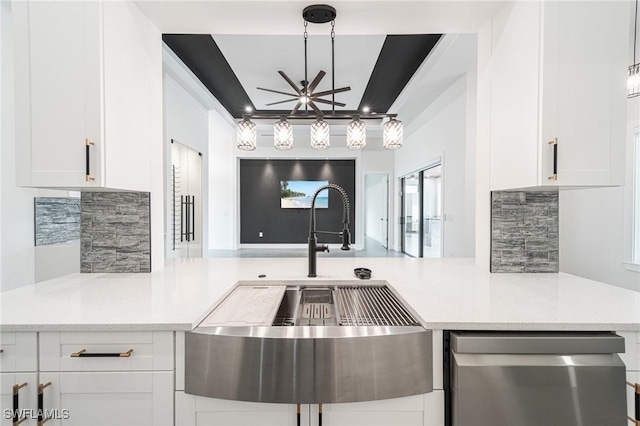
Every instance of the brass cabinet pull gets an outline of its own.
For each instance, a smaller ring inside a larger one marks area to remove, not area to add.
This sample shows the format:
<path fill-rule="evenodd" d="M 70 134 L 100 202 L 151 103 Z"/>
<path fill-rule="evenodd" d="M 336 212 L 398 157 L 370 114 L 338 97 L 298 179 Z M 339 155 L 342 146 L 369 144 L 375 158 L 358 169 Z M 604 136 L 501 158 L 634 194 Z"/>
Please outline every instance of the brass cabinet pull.
<path fill-rule="evenodd" d="M 628 386 L 633 387 L 635 395 L 634 402 L 635 400 L 634 406 L 635 416 L 634 414 L 635 419 L 629 416 L 628 419 L 632 424 L 636 426 L 640 426 L 640 383 L 636 383 L 626 382 Z"/>
<path fill-rule="evenodd" d="M 52 384 L 50 381 L 46 383 L 38 385 L 38 411 L 37 426 L 41 426 L 51 419 L 51 417 L 44 417 L 44 389 Z"/>
<path fill-rule="evenodd" d="M 558 160 L 557 156 L 558 150 L 558 138 L 554 138 L 553 140 L 548 142 L 548 144 L 553 146 L 553 174 L 547 178 L 550 180 L 557 181 L 558 176 L 557 175 L 557 166 Z"/>
<path fill-rule="evenodd" d="M 85 348 L 81 350 L 70 354 L 71 357 L 129 357 L 133 353 L 133 349 L 129 349 L 128 351 L 120 353 L 87 353 Z"/>
<path fill-rule="evenodd" d="M 91 174 L 90 171 L 90 148 L 95 144 L 89 139 L 85 139 L 85 143 L 86 165 L 86 174 L 85 179 L 87 182 L 96 180 L 95 179 Z"/>
<path fill-rule="evenodd" d="M 18 416 L 20 415 L 19 408 L 19 390 L 28 385 L 26 382 L 25 383 L 13 385 L 13 407 L 12 422 L 12 426 L 16 426 L 20 424 L 28 418 L 25 416 L 21 418 Z"/>

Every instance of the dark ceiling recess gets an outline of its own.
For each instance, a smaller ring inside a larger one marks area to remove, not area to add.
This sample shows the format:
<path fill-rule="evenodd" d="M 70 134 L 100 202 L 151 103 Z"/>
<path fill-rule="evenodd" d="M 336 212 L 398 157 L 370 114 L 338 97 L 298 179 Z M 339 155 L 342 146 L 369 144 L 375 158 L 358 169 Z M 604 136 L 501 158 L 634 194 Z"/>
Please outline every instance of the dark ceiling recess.
<path fill-rule="evenodd" d="M 387 35 L 357 111 L 340 109 L 337 113 L 350 115 L 357 114 L 364 106 L 368 106 L 372 112 L 387 113 L 393 103 L 441 37 L 441 34 L 429 34 L 425 35 Z M 183 34 L 163 34 L 163 40 L 168 46 L 185 64 L 234 118 L 241 118 L 245 111 L 245 107 L 249 105 L 254 109 L 254 114 L 266 113 L 288 115 L 291 110 L 257 110 L 211 35 Z M 304 116 L 306 112 L 302 109 L 296 113 Z M 331 114 L 330 110 L 324 110 L 327 117 Z"/>
<path fill-rule="evenodd" d="M 439 40 L 442 34 L 422 34 L 420 35 L 387 35 L 384 43 L 360 103 L 358 110 L 362 110 L 363 107 L 368 106 L 372 112 L 386 113 L 414 74 Z"/>
<path fill-rule="evenodd" d="M 252 102 L 214 40 L 210 35 L 184 34 L 163 34 L 163 40 L 171 49 L 187 66 L 233 117 L 240 118 L 244 112 L 245 107 L 250 104 L 253 108 Z"/>

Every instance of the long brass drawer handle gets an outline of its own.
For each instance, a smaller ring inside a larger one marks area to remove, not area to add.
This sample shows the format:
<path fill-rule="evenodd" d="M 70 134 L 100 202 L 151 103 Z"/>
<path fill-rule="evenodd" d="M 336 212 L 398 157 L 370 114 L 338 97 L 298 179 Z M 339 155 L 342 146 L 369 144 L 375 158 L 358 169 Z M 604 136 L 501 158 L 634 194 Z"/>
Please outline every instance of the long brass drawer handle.
<path fill-rule="evenodd" d="M 558 138 L 554 138 L 553 140 L 548 142 L 548 144 L 553 146 L 553 171 L 552 175 L 547 178 L 550 180 L 557 181 L 558 177 L 558 171 L 557 167 L 558 163 Z"/>
<path fill-rule="evenodd" d="M 37 426 L 41 426 L 51 419 L 51 417 L 44 417 L 44 389 L 52 384 L 50 381 L 46 383 L 38 385 L 38 411 Z"/>
<path fill-rule="evenodd" d="M 95 144 L 89 139 L 85 139 L 85 146 L 86 171 L 85 180 L 88 182 L 93 181 L 95 180 L 90 171 L 90 165 L 91 161 L 90 148 Z"/>
<path fill-rule="evenodd" d="M 18 426 L 27 419 L 26 415 L 21 418 L 19 417 L 20 413 L 19 408 L 19 390 L 28 385 L 26 382 L 25 383 L 13 385 L 13 407 L 12 422 L 12 426 Z"/>
<path fill-rule="evenodd" d="M 626 382 L 628 386 L 633 387 L 635 395 L 634 402 L 635 419 L 629 416 L 628 419 L 632 424 L 636 426 L 640 426 L 640 383 L 636 383 Z"/>
<path fill-rule="evenodd" d="M 129 349 L 128 351 L 120 353 L 87 353 L 85 348 L 77 352 L 71 353 L 70 357 L 129 357 L 133 353 L 133 349 Z"/>

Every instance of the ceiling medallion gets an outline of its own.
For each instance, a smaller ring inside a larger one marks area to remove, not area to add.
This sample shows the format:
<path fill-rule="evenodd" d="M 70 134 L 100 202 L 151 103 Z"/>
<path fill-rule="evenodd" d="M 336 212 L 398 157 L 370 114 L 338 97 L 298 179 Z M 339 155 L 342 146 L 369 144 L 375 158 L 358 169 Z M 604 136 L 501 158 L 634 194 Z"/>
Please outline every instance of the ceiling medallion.
<path fill-rule="evenodd" d="M 396 149 L 402 147 L 402 123 L 395 119 L 396 114 L 384 114 L 368 113 L 364 116 L 341 114 L 336 114 L 335 107 L 345 107 L 346 104 L 335 100 L 335 94 L 352 90 L 349 86 L 335 89 L 335 19 L 338 13 L 332 6 L 321 4 L 306 6 L 302 13 L 304 24 L 304 77 L 299 86 L 283 71 L 277 71 L 293 90 L 293 93 L 259 87 L 256 89 L 288 96 L 288 99 L 268 103 L 266 106 L 295 102 L 289 116 L 267 112 L 246 115 L 238 125 L 238 149 L 253 150 L 256 145 L 255 123 L 250 122 L 250 118 L 280 118 L 274 125 L 274 146 L 281 150 L 288 150 L 293 148 L 293 135 L 292 124 L 286 119 L 308 119 L 315 115 L 316 120 L 311 126 L 311 149 L 322 150 L 329 148 L 330 128 L 325 119 L 352 119 L 347 126 L 347 144 L 349 149 L 362 149 L 366 144 L 366 128 L 361 119 L 381 119 L 387 117 L 391 119 L 383 128 L 383 146 L 387 149 Z M 308 55 L 307 42 L 308 36 L 307 27 L 309 23 L 323 24 L 331 22 L 331 68 L 332 86 L 331 90 L 315 91 L 319 84 L 327 73 L 321 69 L 310 83 L 308 79 Z M 327 115 L 316 104 L 331 105 L 331 113 Z M 251 133 L 249 123 L 253 125 L 253 133 Z M 250 142 L 247 138 L 252 135 L 254 139 Z M 331 94 L 331 99 L 323 99 Z M 305 113 L 299 113 L 302 108 Z"/>

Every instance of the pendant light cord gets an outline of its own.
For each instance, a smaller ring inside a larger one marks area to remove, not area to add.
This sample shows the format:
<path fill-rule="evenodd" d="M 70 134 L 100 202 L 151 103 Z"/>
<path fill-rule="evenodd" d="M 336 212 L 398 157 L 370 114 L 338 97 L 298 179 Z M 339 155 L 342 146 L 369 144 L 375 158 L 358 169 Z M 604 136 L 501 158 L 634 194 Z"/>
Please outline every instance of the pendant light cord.
<path fill-rule="evenodd" d="M 331 56 L 332 76 L 332 114 L 335 114 L 335 33 L 334 29 L 335 25 L 335 20 L 331 20 L 331 52 L 332 58 Z"/>
<path fill-rule="evenodd" d="M 307 42 L 308 36 L 307 27 L 308 23 L 305 19 L 304 24 L 304 65 L 305 69 L 304 82 L 304 96 L 306 100 L 305 105 L 305 113 L 309 112 L 308 111 L 308 91 L 307 58 Z"/>
<path fill-rule="evenodd" d="M 635 68 L 636 62 L 636 48 L 637 30 L 638 10 L 638 0 L 635 1 L 634 30 L 634 39 L 633 60 L 633 65 Z"/>

